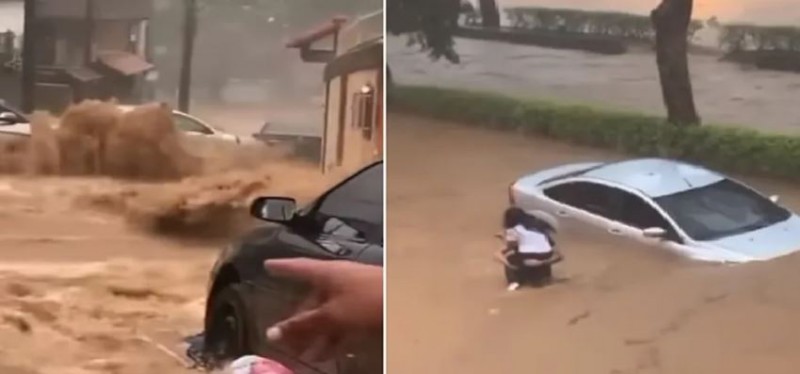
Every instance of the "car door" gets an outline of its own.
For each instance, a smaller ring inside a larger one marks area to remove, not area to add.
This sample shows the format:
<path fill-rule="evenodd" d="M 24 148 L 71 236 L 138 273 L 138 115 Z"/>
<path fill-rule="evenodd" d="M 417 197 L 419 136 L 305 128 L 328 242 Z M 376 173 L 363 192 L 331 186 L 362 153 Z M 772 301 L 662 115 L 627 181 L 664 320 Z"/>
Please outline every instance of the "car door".
<path fill-rule="evenodd" d="M 322 196 L 301 213 L 296 225 L 291 225 L 280 234 L 279 240 L 285 250 L 295 252 L 294 256 L 322 258 L 357 261 L 377 265 L 383 265 L 383 162 L 368 167 L 335 187 Z M 298 362 L 310 372 L 332 374 L 355 374 L 367 372 L 380 372 L 381 366 L 374 367 L 378 362 L 382 366 L 382 356 L 376 359 L 374 350 L 370 349 L 375 343 L 371 341 L 368 345 L 343 354 L 332 361 L 319 364 L 310 362 L 307 357 L 294 357 Z M 307 294 L 309 289 L 285 280 L 272 279 L 272 292 L 278 293 L 271 300 L 284 305 L 270 305 L 263 307 L 275 310 L 284 315 L 293 309 Z M 268 327 L 268 321 L 262 321 L 258 327 L 262 330 Z"/>
<path fill-rule="evenodd" d="M 617 218 L 619 199 L 619 194 L 617 189 L 600 184 L 584 181 L 572 181 L 545 188 L 544 192 L 547 197 L 558 202 L 555 212 L 563 231 L 567 230 L 575 234 L 584 234 L 588 232 L 601 232 L 618 236 L 622 235 Z"/>
<path fill-rule="evenodd" d="M 673 224 L 668 221 L 665 216 L 642 198 L 632 193 L 623 192 L 624 196 L 620 205 L 620 213 L 619 218 L 626 236 L 641 243 L 651 246 L 655 246 L 670 250 L 678 250 L 683 243 L 683 240 Z M 643 231 L 649 228 L 659 228 L 664 229 L 667 233 L 664 238 L 650 238 L 645 236 Z"/>

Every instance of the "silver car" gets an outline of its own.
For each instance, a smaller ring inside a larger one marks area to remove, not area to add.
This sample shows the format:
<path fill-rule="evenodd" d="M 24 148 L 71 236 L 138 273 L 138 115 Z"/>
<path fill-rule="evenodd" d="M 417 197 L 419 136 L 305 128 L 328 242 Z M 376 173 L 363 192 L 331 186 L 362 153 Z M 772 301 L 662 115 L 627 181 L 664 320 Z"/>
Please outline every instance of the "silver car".
<path fill-rule="evenodd" d="M 583 163 L 566 165 L 538 172 L 521 178 L 510 186 L 509 195 L 512 204 L 526 210 L 544 210 L 556 216 L 562 229 L 573 230 L 599 229 L 606 234 L 625 238 L 676 252 L 695 260 L 737 263 L 768 260 L 800 250 L 800 217 L 778 204 L 778 196 L 767 198 L 744 184 L 708 169 L 676 161 L 661 159 L 635 159 L 611 163 Z"/>

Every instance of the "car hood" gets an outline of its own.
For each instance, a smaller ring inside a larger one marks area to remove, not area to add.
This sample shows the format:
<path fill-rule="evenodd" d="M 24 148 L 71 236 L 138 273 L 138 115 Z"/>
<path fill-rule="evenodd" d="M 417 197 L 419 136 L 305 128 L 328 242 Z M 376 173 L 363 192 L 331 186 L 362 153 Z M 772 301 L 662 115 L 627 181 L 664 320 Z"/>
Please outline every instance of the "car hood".
<path fill-rule="evenodd" d="M 746 256 L 754 260 L 768 260 L 790 254 L 800 250 L 800 218 L 796 215 L 792 215 L 789 219 L 771 226 L 750 232 L 742 234 L 727 237 L 712 241 L 706 243 L 740 255 Z"/>

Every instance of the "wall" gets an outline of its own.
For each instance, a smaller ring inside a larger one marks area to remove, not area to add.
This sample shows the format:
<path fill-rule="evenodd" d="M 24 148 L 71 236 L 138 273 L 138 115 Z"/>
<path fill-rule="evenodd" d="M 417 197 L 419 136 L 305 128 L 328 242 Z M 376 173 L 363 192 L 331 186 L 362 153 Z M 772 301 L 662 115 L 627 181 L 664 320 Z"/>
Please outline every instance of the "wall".
<path fill-rule="evenodd" d="M 376 159 L 380 155 L 377 152 L 377 131 L 374 131 L 372 139 L 368 140 L 363 137 L 361 129 L 355 126 L 355 118 L 357 114 L 354 108 L 353 101 L 353 95 L 359 93 L 362 87 L 368 84 L 377 89 L 379 85 L 378 78 L 378 70 L 372 69 L 353 73 L 348 76 L 347 100 L 344 131 L 344 156 L 342 166 L 345 170 L 355 170 Z M 373 105 L 373 119 L 377 111 L 377 105 Z M 377 96 L 373 104 L 377 104 L 378 100 Z"/>
<path fill-rule="evenodd" d="M 339 121 L 341 98 L 340 92 L 342 80 L 341 78 L 335 78 L 328 83 L 329 91 L 327 99 L 327 111 L 326 111 L 324 139 L 323 171 L 330 171 L 337 167 L 337 148 L 339 132 Z"/>

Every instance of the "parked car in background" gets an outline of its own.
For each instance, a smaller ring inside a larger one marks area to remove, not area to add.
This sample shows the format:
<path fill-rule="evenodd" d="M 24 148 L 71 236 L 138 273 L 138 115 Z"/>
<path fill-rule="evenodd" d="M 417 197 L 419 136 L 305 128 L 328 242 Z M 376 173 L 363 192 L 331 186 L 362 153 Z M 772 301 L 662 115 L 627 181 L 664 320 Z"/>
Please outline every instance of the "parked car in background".
<path fill-rule="evenodd" d="M 251 232 L 222 251 L 211 272 L 205 318 L 204 351 L 217 362 L 250 354 L 255 354 L 277 360 L 290 367 L 298 373 L 353 374 L 381 373 L 382 369 L 382 341 L 370 341 L 364 347 L 321 364 L 313 364 L 304 357 L 297 357 L 284 348 L 267 341 L 265 334 L 267 328 L 288 316 L 308 294 L 308 286 L 272 276 L 263 267 L 264 260 L 302 257 L 327 260 L 346 260 L 382 266 L 384 254 L 383 219 L 383 162 L 378 162 L 363 169 L 326 192 L 306 207 L 296 210 L 296 200 L 286 197 L 265 197 L 256 199 L 251 208 L 251 215 L 271 223 Z"/>
<path fill-rule="evenodd" d="M 212 139 L 233 142 L 240 144 L 241 140 L 238 136 L 231 134 L 213 126 L 198 118 L 183 112 L 177 110 L 173 110 L 172 113 L 173 120 L 177 129 L 182 132 L 188 135 L 206 137 Z M 125 112 L 133 110 L 136 106 L 119 106 Z"/>
<path fill-rule="evenodd" d="M 215 140 L 239 144 L 241 143 L 241 139 L 237 136 L 226 132 L 214 127 L 207 123 L 195 117 L 177 110 L 172 110 L 172 116 L 177 130 L 189 135 Z M 0 140 L 4 139 L 24 137 L 32 135 L 29 121 L 27 117 L 12 108 L 0 105 Z M 122 105 L 118 107 L 124 112 L 132 111 L 136 106 Z"/>
<path fill-rule="evenodd" d="M 778 196 L 768 198 L 738 181 L 704 168 L 676 161 L 661 159 L 637 159 L 610 163 L 585 163 L 564 165 L 522 177 L 510 186 L 509 196 L 511 204 L 526 210 L 544 210 L 557 216 L 563 231 L 600 229 L 603 234 L 621 237 L 673 251 L 698 260 L 722 262 L 743 262 L 774 259 L 800 250 L 800 217 L 778 204 Z"/>
<path fill-rule="evenodd" d="M 258 132 L 253 134 L 252 137 L 268 146 L 286 146 L 290 147 L 294 156 L 316 163 L 321 163 L 322 141 L 321 126 L 314 126 L 299 124 L 291 124 L 275 122 L 266 122 Z"/>

